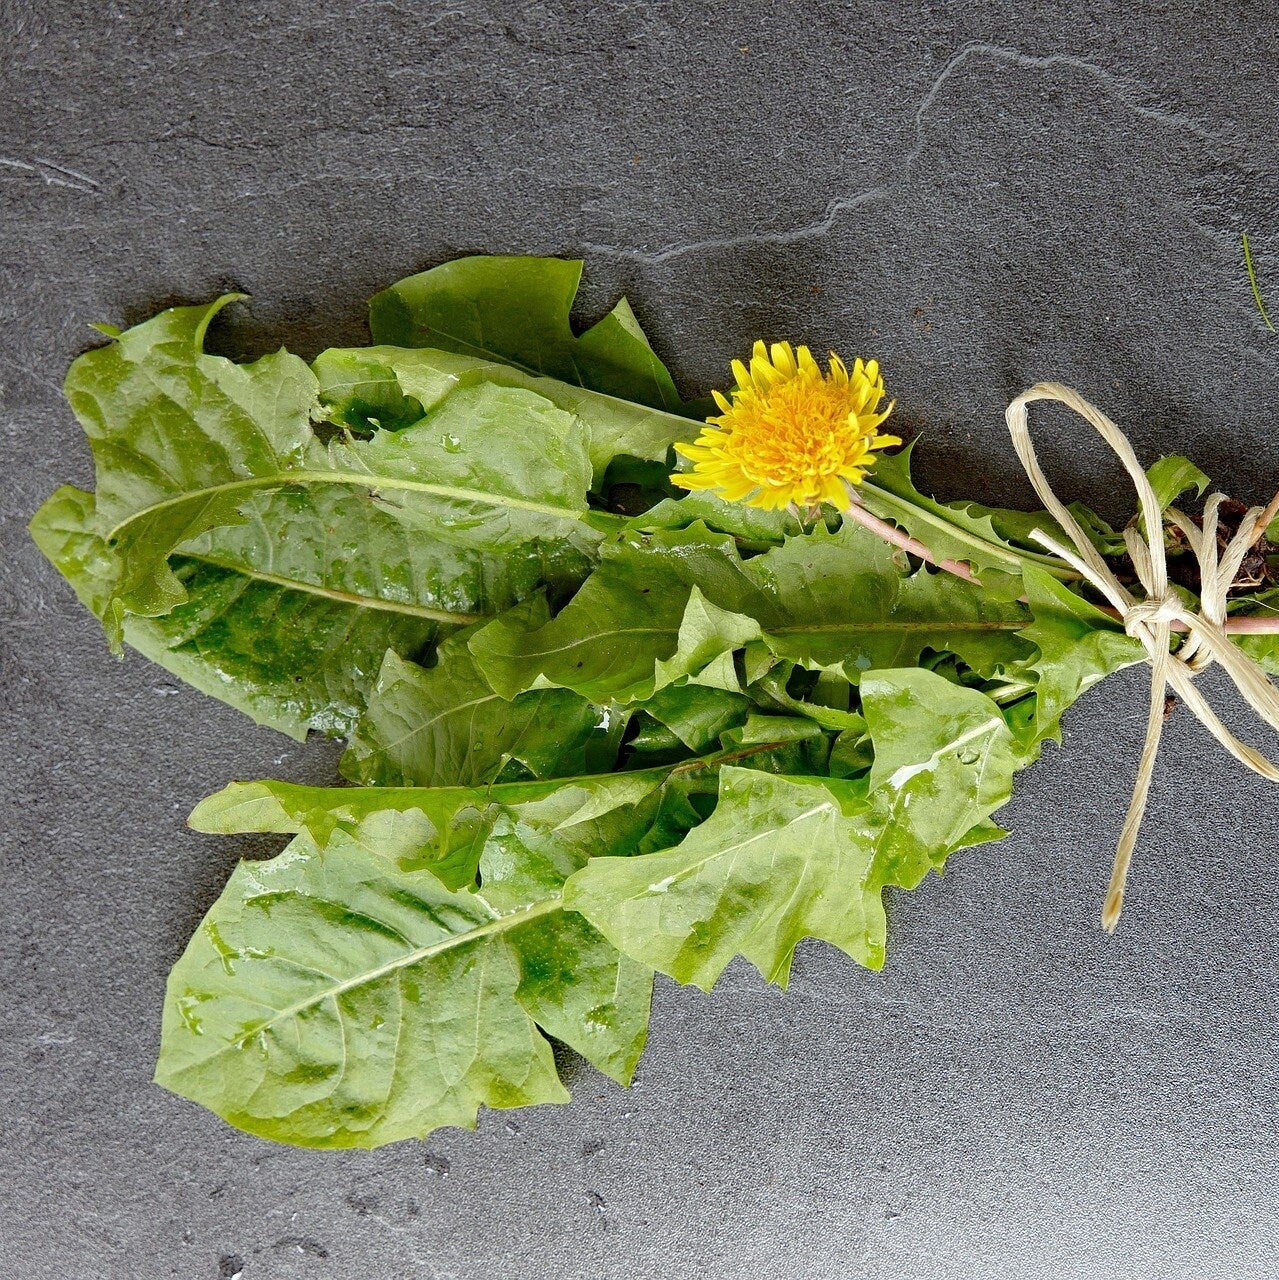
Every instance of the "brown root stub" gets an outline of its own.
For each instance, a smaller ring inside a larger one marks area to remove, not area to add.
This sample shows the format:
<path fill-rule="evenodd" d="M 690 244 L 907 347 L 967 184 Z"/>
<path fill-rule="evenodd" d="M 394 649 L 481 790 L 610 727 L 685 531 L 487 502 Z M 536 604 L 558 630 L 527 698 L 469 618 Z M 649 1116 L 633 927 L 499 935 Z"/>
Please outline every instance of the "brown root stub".
<path fill-rule="evenodd" d="M 1245 555 L 1230 591 L 1231 596 L 1279 585 L 1279 562 L 1271 563 L 1270 559 L 1279 549 L 1262 535 Z M 1176 528 L 1168 528 L 1168 573 L 1172 581 L 1198 594 L 1201 589 L 1198 560 L 1190 551 L 1184 536 Z M 1237 531 L 1249 508 L 1243 503 L 1227 497 L 1220 505 L 1217 538 L 1219 550 L 1223 550 Z M 1202 520 L 1197 516 L 1191 516 L 1195 523 L 1202 528 Z"/>

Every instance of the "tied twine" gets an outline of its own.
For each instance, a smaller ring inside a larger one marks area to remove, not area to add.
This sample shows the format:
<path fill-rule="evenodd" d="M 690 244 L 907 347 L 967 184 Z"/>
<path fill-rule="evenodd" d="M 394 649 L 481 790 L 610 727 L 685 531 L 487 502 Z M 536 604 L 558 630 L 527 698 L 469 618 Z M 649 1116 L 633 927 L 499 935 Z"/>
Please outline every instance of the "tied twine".
<path fill-rule="evenodd" d="M 1176 508 L 1169 507 L 1166 519 L 1182 533 L 1198 561 L 1201 584 L 1199 609 L 1186 604 L 1169 586 L 1163 537 L 1164 513 L 1126 435 L 1103 413 L 1070 387 L 1042 382 L 1019 395 L 1007 408 L 1006 419 L 1016 452 L 1041 501 L 1073 543 L 1073 551 L 1039 529 L 1031 537 L 1078 571 L 1118 611 L 1126 633 L 1143 644 L 1151 670 L 1150 704 L 1145 739 L 1132 796 L 1118 842 L 1102 918 L 1104 930 L 1113 932 L 1122 909 L 1126 878 L 1147 801 L 1164 722 L 1166 689 L 1168 685 L 1228 752 L 1254 772 L 1279 783 L 1279 767 L 1230 732 L 1194 686 L 1194 677 L 1215 662 L 1223 668 L 1247 704 L 1265 722 L 1279 733 L 1279 693 L 1256 662 L 1230 641 L 1224 629 L 1228 594 L 1244 558 L 1265 527 L 1262 507 L 1248 509 L 1223 551 L 1218 548 L 1218 512 L 1224 496 L 1214 492 L 1205 502 L 1202 529 Z M 1056 401 L 1072 409 L 1098 432 L 1123 464 L 1137 492 L 1145 534 L 1133 523 L 1122 534 L 1145 598 L 1136 598 L 1117 578 L 1046 479 L 1040 467 L 1027 422 L 1029 404 L 1042 400 Z M 1171 650 L 1173 623 L 1189 634 L 1176 652 Z"/>

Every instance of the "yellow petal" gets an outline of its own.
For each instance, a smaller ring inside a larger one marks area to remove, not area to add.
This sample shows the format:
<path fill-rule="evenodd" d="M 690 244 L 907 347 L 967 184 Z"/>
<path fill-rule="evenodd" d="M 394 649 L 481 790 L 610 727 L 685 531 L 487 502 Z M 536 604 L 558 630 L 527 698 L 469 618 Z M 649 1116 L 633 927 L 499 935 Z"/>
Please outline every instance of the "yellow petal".
<path fill-rule="evenodd" d="M 673 473 L 670 477 L 671 483 L 686 490 L 697 491 L 715 489 L 717 486 L 713 480 L 693 472 Z"/>
<path fill-rule="evenodd" d="M 770 350 L 771 362 L 777 373 L 790 378 L 795 374 L 797 366 L 794 352 L 789 342 L 779 342 L 772 344 Z M 804 349 L 800 348 L 801 354 Z"/>
<path fill-rule="evenodd" d="M 878 362 L 855 359 L 852 369 L 833 351 L 824 372 L 808 346 L 781 342 L 755 342 L 748 362 L 732 361 L 736 385 L 730 393 L 713 393 L 719 416 L 710 419 L 694 444 L 678 446 L 678 455 L 694 463 L 695 479 L 685 473 L 676 482 L 683 488 L 712 490 L 728 501 L 739 501 L 765 509 L 814 506 L 825 501 L 846 509 L 850 486 L 863 480 L 877 451 L 901 444 L 897 435 L 879 435 L 878 428 L 895 406 L 890 403 L 883 413 L 876 412 L 885 395 Z"/>

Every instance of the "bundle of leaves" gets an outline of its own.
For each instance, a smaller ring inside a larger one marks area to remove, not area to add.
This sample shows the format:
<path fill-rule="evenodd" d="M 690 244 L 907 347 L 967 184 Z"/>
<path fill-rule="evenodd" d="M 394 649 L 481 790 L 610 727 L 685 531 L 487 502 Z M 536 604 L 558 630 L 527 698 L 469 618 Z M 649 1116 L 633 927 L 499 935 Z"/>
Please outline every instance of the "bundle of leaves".
<path fill-rule="evenodd" d="M 96 492 L 60 488 L 33 519 L 32 535 L 108 632 L 204 692 L 297 739 L 312 731 L 347 738 L 343 787 L 238 782 L 201 803 L 190 820 L 198 831 L 291 835 L 278 857 L 241 863 L 173 970 L 166 997 L 157 1081 L 255 1134 L 308 1146 L 370 1146 L 476 1121 L 477 1110 L 567 1100 L 547 1037 L 563 1042 L 617 1082 L 629 1082 L 644 1044 L 654 971 L 709 990 L 736 955 L 784 987 L 797 943 L 817 937 L 872 969 L 885 963 L 885 888 L 911 889 L 958 849 L 1004 835 L 991 819 L 1079 693 L 1144 653 L 1029 537 L 1048 518 L 926 498 L 910 482 L 909 451 L 881 458 L 862 495 L 868 508 L 980 576 L 980 585 L 931 569 L 829 509 L 815 524 L 670 488 L 671 445 L 696 436 L 701 406 L 683 404 L 625 302 L 579 337 L 569 323 L 581 264 L 550 259 L 466 258 L 403 281 L 372 300 L 372 347 L 326 351 L 310 365 L 285 350 L 245 365 L 204 353 L 205 329 L 227 301 L 166 311 L 75 361 L 66 393 L 93 446 Z M 1150 473 L 1165 503 L 1207 480 L 1184 459 L 1162 459 Z M 1080 511 L 1104 552 L 1123 551 L 1114 530 Z M 1267 661 L 1272 639 L 1247 641 Z M 1261 594 L 1239 607 L 1272 608 Z"/>

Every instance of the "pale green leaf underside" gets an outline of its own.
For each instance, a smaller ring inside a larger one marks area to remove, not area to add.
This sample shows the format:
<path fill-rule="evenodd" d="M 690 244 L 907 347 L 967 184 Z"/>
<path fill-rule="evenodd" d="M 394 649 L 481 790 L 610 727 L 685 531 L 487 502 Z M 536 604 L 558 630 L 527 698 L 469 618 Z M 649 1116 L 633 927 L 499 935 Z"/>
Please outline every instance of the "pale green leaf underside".
<path fill-rule="evenodd" d="M 673 849 L 629 859 L 595 858 L 568 881 L 565 900 L 620 948 L 680 981 L 710 990 L 734 955 L 743 955 L 769 980 L 785 986 L 795 946 L 806 936 L 826 940 L 873 969 L 883 964 L 886 929 L 879 891 L 888 885 L 912 886 L 956 848 L 992 837 L 987 817 L 1008 799 L 1016 761 L 1010 731 L 997 706 L 977 691 L 960 688 L 925 670 L 875 672 L 862 686 L 862 703 L 877 755 L 869 780 L 787 777 L 728 767 L 721 770 L 719 802 L 713 814 Z"/>
<path fill-rule="evenodd" d="M 367 845 L 338 830 L 323 849 L 303 835 L 270 862 L 241 864 L 171 974 L 166 995 L 157 1082 L 210 1108 L 241 1129 L 300 1145 L 369 1147 L 426 1133 L 445 1124 L 473 1128 L 478 1110 L 568 1101 L 540 1027 L 565 1040 L 622 1081 L 628 1079 L 644 1043 L 650 971 L 613 950 L 578 918 L 565 918 L 553 874 L 515 903 L 501 903 L 501 873 L 495 872 L 496 893 L 449 892 L 428 871 L 402 872 Z M 406 815 L 387 812 L 382 819 L 390 843 Z"/>

